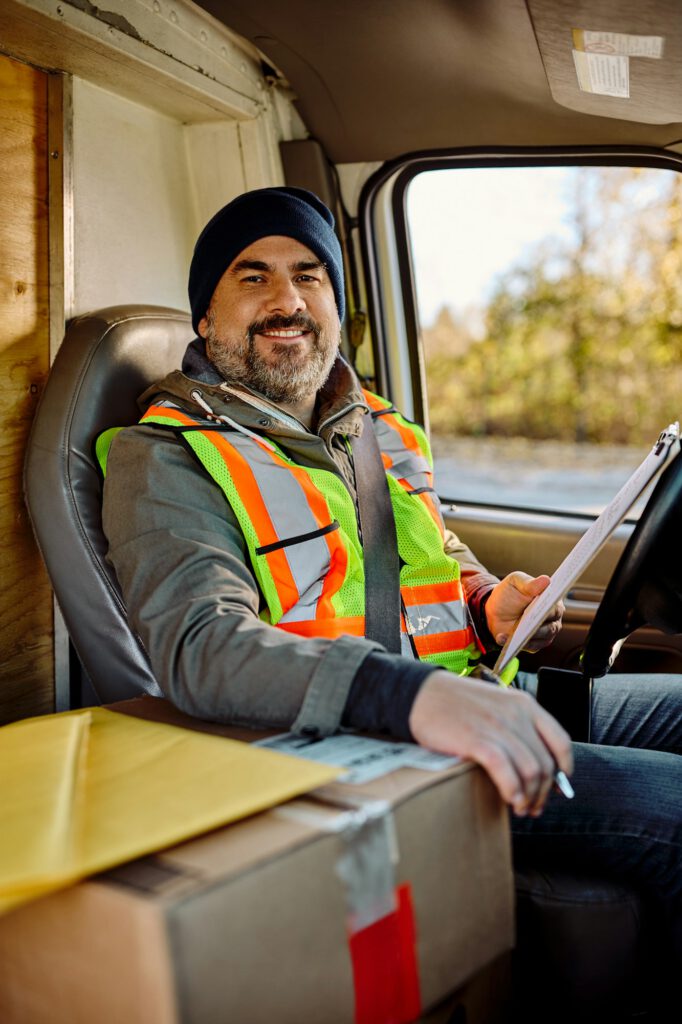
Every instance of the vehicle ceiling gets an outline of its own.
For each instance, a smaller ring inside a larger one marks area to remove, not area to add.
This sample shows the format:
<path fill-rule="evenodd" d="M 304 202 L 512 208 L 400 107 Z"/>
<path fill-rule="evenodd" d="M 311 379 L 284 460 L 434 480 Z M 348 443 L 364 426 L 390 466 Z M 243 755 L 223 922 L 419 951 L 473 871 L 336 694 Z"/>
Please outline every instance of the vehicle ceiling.
<path fill-rule="evenodd" d="M 200 0 L 200 6 L 253 43 L 289 81 L 305 124 L 335 162 L 385 160 L 407 152 L 458 147 L 612 144 L 666 146 L 682 139 L 682 25 L 678 0 L 527 0 L 414 0 L 221 0 Z M 543 25 L 555 33 L 573 75 L 570 27 L 665 37 L 665 61 L 638 60 L 631 76 L 631 96 L 634 100 L 638 74 L 657 75 L 647 97 L 646 113 L 631 121 L 626 100 L 576 94 L 591 113 L 570 109 L 553 99 L 536 30 Z"/>

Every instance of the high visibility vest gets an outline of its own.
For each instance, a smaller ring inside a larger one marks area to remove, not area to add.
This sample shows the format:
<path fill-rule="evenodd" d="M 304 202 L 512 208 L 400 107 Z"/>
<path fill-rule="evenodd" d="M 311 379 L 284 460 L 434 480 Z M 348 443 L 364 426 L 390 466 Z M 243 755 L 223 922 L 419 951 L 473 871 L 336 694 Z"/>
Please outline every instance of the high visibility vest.
<path fill-rule="evenodd" d="M 358 532 L 355 504 L 344 482 L 331 470 L 301 466 L 288 457 L 272 439 L 246 434 L 226 425 L 192 417 L 169 401 L 151 406 L 139 422 L 173 430 L 221 489 L 232 508 L 245 539 L 253 572 L 266 603 L 260 617 L 276 627 L 302 636 L 334 638 L 345 634 L 365 636 L 365 586 L 363 554 Z M 395 520 L 400 559 L 401 627 L 401 653 L 464 674 L 471 670 L 482 653 L 471 622 L 461 584 L 459 564 L 443 551 L 444 524 L 433 488 L 430 448 L 424 432 L 380 397 L 364 391 L 384 463 Z"/>

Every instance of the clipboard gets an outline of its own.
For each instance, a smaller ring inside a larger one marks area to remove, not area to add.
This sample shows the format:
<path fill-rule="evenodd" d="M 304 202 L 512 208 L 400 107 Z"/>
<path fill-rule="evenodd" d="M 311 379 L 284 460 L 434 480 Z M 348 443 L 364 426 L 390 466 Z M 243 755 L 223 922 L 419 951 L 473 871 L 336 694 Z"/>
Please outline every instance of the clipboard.
<path fill-rule="evenodd" d="M 671 424 L 662 432 L 649 453 L 555 571 L 546 589 L 528 605 L 501 651 L 494 667 L 494 672 L 499 675 L 514 657 L 521 651 L 544 621 L 554 605 L 562 599 L 602 548 L 648 485 L 662 469 L 674 447 L 674 458 L 679 454 L 679 422 Z"/>

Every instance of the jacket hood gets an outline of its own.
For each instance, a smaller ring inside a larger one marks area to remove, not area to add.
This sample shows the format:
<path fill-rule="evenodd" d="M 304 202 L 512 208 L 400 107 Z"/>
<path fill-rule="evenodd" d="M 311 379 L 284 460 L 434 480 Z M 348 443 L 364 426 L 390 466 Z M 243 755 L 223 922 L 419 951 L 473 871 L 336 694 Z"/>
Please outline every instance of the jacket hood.
<path fill-rule="evenodd" d="M 187 347 L 183 359 L 181 369 L 184 374 L 192 379 L 206 383 L 217 384 L 222 383 L 222 378 L 207 356 L 205 339 L 197 336 Z"/>

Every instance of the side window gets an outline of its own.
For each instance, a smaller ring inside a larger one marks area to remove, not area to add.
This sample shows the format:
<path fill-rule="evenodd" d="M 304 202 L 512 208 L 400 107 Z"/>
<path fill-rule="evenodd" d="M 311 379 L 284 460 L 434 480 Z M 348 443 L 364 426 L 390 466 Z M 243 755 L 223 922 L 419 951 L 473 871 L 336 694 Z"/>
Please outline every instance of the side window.
<path fill-rule="evenodd" d="M 468 167 L 422 172 L 411 181 L 407 195 L 407 215 L 420 330 L 425 361 L 427 397 L 439 493 L 446 499 L 598 514 L 648 452 L 659 433 L 682 412 L 682 175 L 670 169 L 614 166 Z"/>

